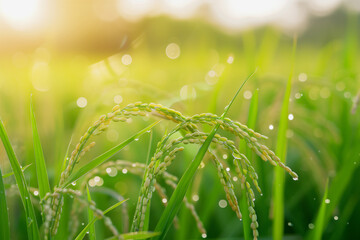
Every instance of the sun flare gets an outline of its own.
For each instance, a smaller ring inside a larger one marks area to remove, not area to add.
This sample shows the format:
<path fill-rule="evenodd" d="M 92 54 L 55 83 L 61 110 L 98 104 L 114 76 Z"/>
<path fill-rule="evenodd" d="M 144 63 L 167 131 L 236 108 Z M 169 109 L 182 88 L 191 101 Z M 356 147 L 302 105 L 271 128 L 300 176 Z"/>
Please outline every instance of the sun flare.
<path fill-rule="evenodd" d="M 0 0 L 0 9 L 1 17 L 11 26 L 16 29 L 25 29 L 38 23 L 40 19 L 40 13 L 42 3 L 41 0 Z"/>

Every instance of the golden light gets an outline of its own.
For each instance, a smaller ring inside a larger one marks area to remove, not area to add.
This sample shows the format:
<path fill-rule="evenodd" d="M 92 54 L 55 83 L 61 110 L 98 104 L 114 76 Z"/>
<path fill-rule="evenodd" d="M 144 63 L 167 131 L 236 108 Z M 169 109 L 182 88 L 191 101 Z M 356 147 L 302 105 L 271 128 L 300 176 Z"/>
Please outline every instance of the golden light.
<path fill-rule="evenodd" d="M 24 30 L 40 22 L 41 4 L 41 0 L 0 0 L 0 13 L 2 18 L 12 27 L 19 30 Z"/>

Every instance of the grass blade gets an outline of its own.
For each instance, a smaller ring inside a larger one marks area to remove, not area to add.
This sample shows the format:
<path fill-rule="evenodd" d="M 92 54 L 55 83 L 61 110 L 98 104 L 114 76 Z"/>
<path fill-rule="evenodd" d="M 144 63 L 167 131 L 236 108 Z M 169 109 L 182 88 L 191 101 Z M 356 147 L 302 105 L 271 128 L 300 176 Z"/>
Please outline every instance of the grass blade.
<path fill-rule="evenodd" d="M 6 200 L 5 190 L 3 182 L 2 174 L 0 168 L 0 239 L 6 240 L 10 240 L 10 228 L 8 214 L 8 210 Z"/>
<path fill-rule="evenodd" d="M 326 200 L 328 197 L 328 179 L 327 181 L 325 191 L 320 207 L 316 218 L 315 225 L 316 226 L 313 231 L 311 235 L 312 235 L 309 239 L 317 240 L 321 240 L 324 227 L 326 210 L 327 204 Z"/>
<path fill-rule="evenodd" d="M 95 240 L 96 238 L 95 230 L 95 226 L 93 225 L 92 224 L 89 228 L 89 240 Z M 94 219 L 94 215 L 93 210 L 88 207 L 88 220 L 89 222 L 93 220 Z M 88 186 L 89 185 L 86 185 L 87 197 L 88 201 L 91 202 L 91 197 L 90 192 Z"/>
<path fill-rule="evenodd" d="M 8 157 L 15 176 L 16 181 L 18 186 L 22 202 L 25 209 L 28 237 L 29 240 L 35 240 L 40 239 L 40 236 L 37 223 L 35 212 L 33 206 L 31 202 L 30 194 L 28 190 L 26 180 L 25 182 L 25 177 L 22 171 L 19 163 L 8 137 L 2 121 L 0 119 L 0 137 L 2 141 Z"/>
<path fill-rule="evenodd" d="M 94 159 L 76 171 L 71 175 L 70 175 L 66 181 L 63 185 L 63 187 L 65 187 L 71 183 L 75 181 L 81 177 L 101 164 L 111 157 L 123 148 L 143 134 L 148 131 L 152 129 L 155 125 L 159 123 L 161 121 L 158 121 L 154 123 L 143 129 L 137 133 L 120 144 L 112 148 Z"/>
<path fill-rule="evenodd" d="M 66 150 L 65 155 L 61 162 L 59 160 L 58 168 L 59 166 L 60 171 L 57 171 L 56 175 L 56 179 L 55 182 L 59 182 L 61 177 L 61 173 L 65 171 L 67 163 L 68 163 L 68 158 L 69 160 L 68 156 L 70 149 L 71 143 L 72 145 L 73 136 L 71 136 L 71 137 Z"/>
<path fill-rule="evenodd" d="M 146 239 L 157 236 L 161 233 L 156 232 L 152 232 L 142 231 L 140 232 L 134 232 L 121 234 L 118 236 L 114 236 L 110 238 L 105 239 L 108 240 L 117 240 L 120 235 L 120 239 L 128 240 L 129 239 L 135 240 L 136 239 Z"/>
<path fill-rule="evenodd" d="M 181 178 L 168 203 L 168 204 L 160 218 L 154 231 L 162 233 L 154 239 L 164 239 L 172 223 L 175 216 L 179 210 L 182 204 L 181 204 L 184 198 L 188 188 L 198 168 L 210 145 L 210 144 L 220 125 L 217 124 L 210 133 L 198 151 L 194 159 Z M 238 90 L 233 98 L 230 102 L 228 106 L 226 106 L 224 112 L 221 116 L 223 120 L 224 119 L 232 104 L 242 88 L 249 78 L 251 78 L 255 71 L 245 80 Z"/>
<path fill-rule="evenodd" d="M 183 176 L 181 178 L 176 188 L 171 197 L 167 207 L 165 209 L 155 229 L 155 232 L 161 232 L 160 236 L 157 237 L 157 239 L 164 239 L 166 234 L 170 227 L 174 218 L 181 206 L 184 197 L 193 177 L 205 154 L 215 134 L 219 127 L 219 124 L 217 124 L 209 135 L 204 143 L 200 148 L 197 154 L 191 164 L 187 169 Z"/>
<path fill-rule="evenodd" d="M 296 48 L 297 38 L 294 36 L 291 67 L 286 89 L 285 94 L 282 105 L 277 139 L 276 154 L 284 164 L 286 160 L 287 146 L 287 142 L 286 133 L 288 126 L 288 115 L 289 101 L 291 92 L 291 88 L 292 80 L 294 69 Z M 275 172 L 273 188 L 273 214 L 274 218 L 273 229 L 273 239 L 277 240 L 281 240 L 283 238 L 284 220 L 284 194 L 285 174 L 283 170 L 279 166 L 274 170 Z"/>
<path fill-rule="evenodd" d="M 11 172 L 3 175 L 3 179 L 4 179 L 13 175 L 14 175 L 14 172 Z M 22 171 L 24 172 L 27 168 L 31 166 L 33 164 L 30 164 L 26 165 L 27 166 L 21 168 Z"/>
<path fill-rule="evenodd" d="M 35 159 L 37 178 L 39 190 L 39 195 L 41 199 L 45 197 L 46 193 L 50 192 L 50 188 L 47 171 L 41 143 L 37 127 L 33 105 L 32 97 L 30 97 L 30 115 L 32 132 L 33 136 L 33 140 Z"/>
<path fill-rule="evenodd" d="M 85 236 L 87 233 L 87 232 L 94 224 L 99 218 L 93 218 L 83 229 L 78 235 L 75 239 L 76 240 L 82 240 Z M 128 200 L 129 199 L 125 199 L 125 200 L 119 202 L 110 207 L 103 212 L 105 214 L 106 214 L 117 207 L 124 203 L 124 202 Z"/>

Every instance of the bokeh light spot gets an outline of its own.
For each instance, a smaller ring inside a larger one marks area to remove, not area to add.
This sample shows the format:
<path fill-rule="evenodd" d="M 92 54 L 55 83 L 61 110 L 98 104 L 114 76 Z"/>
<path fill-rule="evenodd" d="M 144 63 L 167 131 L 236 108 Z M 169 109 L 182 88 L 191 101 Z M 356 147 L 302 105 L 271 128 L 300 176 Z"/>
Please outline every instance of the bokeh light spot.
<path fill-rule="evenodd" d="M 78 107 L 83 108 L 85 108 L 87 105 L 87 99 L 84 97 L 79 97 L 76 102 Z"/>
<path fill-rule="evenodd" d="M 124 65 L 130 65 L 132 62 L 132 57 L 128 54 L 126 54 L 122 56 L 121 60 Z"/>
<path fill-rule="evenodd" d="M 220 208 L 225 208 L 227 205 L 227 201 L 223 199 L 218 202 L 220 203 L 218 203 Z"/>
<path fill-rule="evenodd" d="M 252 98 L 252 94 L 251 91 L 247 90 L 248 91 L 245 91 L 243 95 L 245 99 L 251 99 Z"/>
<path fill-rule="evenodd" d="M 121 95 L 115 95 L 113 101 L 114 99 L 114 103 L 118 104 L 122 103 L 123 99 Z"/>
<path fill-rule="evenodd" d="M 186 85 L 182 87 L 180 91 L 180 96 L 182 100 L 191 99 L 195 99 L 196 97 L 196 92 L 195 88 L 189 85 Z"/>
<path fill-rule="evenodd" d="M 175 59 L 179 57 L 180 55 L 180 48 L 178 44 L 174 43 L 170 43 L 166 48 L 166 53 L 167 57 L 169 57 L 171 59 Z"/>
<path fill-rule="evenodd" d="M 300 73 L 298 77 L 298 80 L 301 82 L 305 82 L 307 79 L 307 74 L 305 73 Z"/>

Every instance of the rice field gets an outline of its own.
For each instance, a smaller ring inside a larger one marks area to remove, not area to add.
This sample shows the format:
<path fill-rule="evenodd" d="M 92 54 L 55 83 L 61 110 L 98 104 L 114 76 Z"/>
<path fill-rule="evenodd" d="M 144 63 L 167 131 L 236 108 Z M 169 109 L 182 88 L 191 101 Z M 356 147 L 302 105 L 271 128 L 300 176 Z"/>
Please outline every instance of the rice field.
<path fill-rule="evenodd" d="M 133 24 L 133 31 L 119 40 L 119 50 L 62 50 L 49 44 L 21 51 L 6 51 L 0 57 L 0 139 L 0 239 L 230 239 L 360 239 L 359 179 L 360 149 L 360 111 L 358 107 L 360 99 L 359 14 L 341 12 L 338 24 L 331 29 L 324 28 L 328 23 L 315 24 L 304 32 L 291 33 L 269 26 L 231 33 L 199 20 L 175 20 L 165 17 L 148 18 Z"/>

